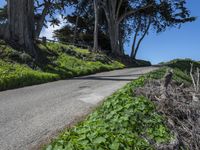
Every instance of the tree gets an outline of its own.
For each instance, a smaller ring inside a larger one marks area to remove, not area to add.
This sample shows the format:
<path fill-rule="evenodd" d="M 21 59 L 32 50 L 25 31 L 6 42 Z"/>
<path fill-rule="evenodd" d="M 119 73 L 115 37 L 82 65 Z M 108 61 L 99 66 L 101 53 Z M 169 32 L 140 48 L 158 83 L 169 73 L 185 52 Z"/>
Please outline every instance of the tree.
<path fill-rule="evenodd" d="M 77 33 L 77 29 L 79 21 L 79 18 L 82 12 L 83 13 L 85 10 L 85 6 L 87 6 L 88 5 L 86 1 L 87 0 L 83 0 L 77 1 L 76 0 L 72 3 L 75 5 L 75 10 L 74 15 L 76 15 L 76 21 L 74 31 L 73 42 L 75 45 Z"/>
<path fill-rule="evenodd" d="M 36 39 L 39 38 L 41 32 L 44 26 L 47 27 L 46 24 L 49 20 L 52 24 L 53 25 L 57 25 L 59 21 L 57 18 L 55 18 L 56 13 L 60 13 L 61 15 L 64 11 L 66 6 L 67 6 L 70 4 L 72 4 L 72 0 L 33 0 L 34 2 L 34 10 L 35 16 L 34 14 L 35 26 L 35 37 Z M 7 8 L 5 5 L 5 8 L 0 10 L 0 22 L 7 19 Z"/>
<path fill-rule="evenodd" d="M 107 31 L 107 27 L 104 13 L 101 8 L 97 6 L 98 8 L 98 17 L 97 22 L 95 27 L 95 24 L 94 1 L 90 1 L 82 0 L 78 2 L 80 3 L 74 4 L 75 9 L 73 13 L 64 17 L 66 20 L 67 25 L 62 28 L 61 29 L 54 32 L 55 34 L 54 36 L 60 40 L 60 41 L 87 45 L 91 47 L 94 47 L 95 39 L 94 41 L 95 37 L 98 43 L 96 47 L 98 47 L 95 49 L 99 49 L 110 50 L 110 43 Z M 98 34 L 96 34 L 95 29 L 96 27 L 96 31 L 98 31 Z"/>
<path fill-rule="evenodd" d="M 47 16 L 49 16 L 49 20 L 52 24 L 53 25 L 58 25 L 56 24 L 60 22 L 59 21 L 58 19 L 54 17 L 57 12 L 58 11 L 61 15 L 65 9 L 65 7 L 69 5 L 69 4 L 73 4 L 74 1 L 70 0 L 35 0 L 35 21 L 36 25 L 35 34 L 35 38 L 38 38 L 41 32 L 43 27 L 46 26 L 47 18 Z"/>
<path fill-rule="evenodd" d="M 149 30 L 152 23 L 152 21 L 151 17 L 146 17 L 148 18 L 144 17 L 145 18 L 140 17 L 138 21 L 137 19 L 135 22 L 136 26 L 135 33 L 133 40 L 131 55 L 131 58 L 135 59 L 139 48 L 141 44 L 142 41 L 147 34 Z M 136 39 L 139 38 L 138 40 Z"/>
<path fill-rule="evenodd" d="M 0 24 L 1 24 L 5 22 L 6 22 L 7 16 L 7 5 L 6 5 L 2 8 L 0 8 Z"/>
<path fill-rule="evenodd" d="M 131 56 L 134 60 L 136 57 L 137 53 L 142 41 L 147 34 L 151 26 L 157 33 L 165 31 L 168 27 L 180 27 L 180 25 L 187 22 L 191 22 L 195 20 L 195 18 L 190 16 L 189 10 L 185 7 L 186 2 L 184 1 L 163 1 L 158 8 L 152 11 L 150 11 L 147 13 L 143 13 L 137 14 L 132 18 L 130 18 L 134 20 L 133 27 L 135 34 L 133 40 Z"/>
<path fill-rule="evenodd" d="M 8 11 L 8 21 L 6 27 L 6 34 L 4 34 L 4 38 L 8 40 L 12 41 L 20 45 L 25 47 L 25 51 L 35 57 L 37 57 L 37 55 L 36 51 L 34 47 L 34 41 L 33 43 L 34 35 L 34 1 L 32 0 L 8 0 L 8 7 L 7 5 Z"/>
<path fill-rule="evenodd" d="M 76 14 L 69 15 L 66 17 L 67 21 L 67 24 L 63 27 L 60 29 L 55 31 L 54 33 L 54 37 L 58 39 L 59 41 L 78 44 L 83 44 L 88 46 L 93 47 L 94 43 L 94 16 L 87 14 L 88 13 L 84 14 L 83 13 L 81 14 L 80 14 L 78 23 L 76 22 L 77 18 Z M 103 49 L 108 51 L 108 53 L 111 48 L 110 49 L 110 44 L 109 37 L 107 33 L 105 27 L 104 29 L 100 21 L 99 23 L 98 38 L 99 43 L 98 46 L 99 49 Z M 74 33 L 76 27 L 76 35 Z M 74 39 L 76 39 L 75 41 L 74 43 Z M 74 38 L 75 35 L 76 37 Z"/>
<path fill-rule="evenodd" d="M 98 23 L 99 19 L 99 4 L 98 0 L 93 0 L 94 2 L 94 9 L 95 19 L 94 34 L 94 40 L 93 51 L 97 51 L 98 49 L 98 29 L 99 21 Z"/>
<path fill-rule="evenodd" d="M 0 8 L 0 38 L 3 38 L 5 33 L 7 20 L 7 5 L 2 8 Z"/>
<path fill-rule="evenodd" d="M 120 42 L 121 44 L 123 39 L 122 37 L 124 36 L 120 36 L 121 31 L 124 27 L 124 22 L 128 17 L 132 17 L 134 23 L 136 21 L 140 27 L 141 28 L 135 27 L 135 32 L 139 33 L 141 34 L 135 34 L 136 36 L 135 37 L 141 36 L 141 37 L 138 41 L 134 43 L 133 47 L 134 51 L 132 54 L 133 57 L 135 57 L 141 43 L 145 36 L 146 36 L 151 25 L 152 24 L 157 31 L 158 32 L 164 31 L 167 27 L 176 26 L 186 22 L 194 21 L 194 18 L 189 16 L 191 15 L 185 5 L 186 1 L 184 0 L 181 1 L 173 0 L 158 1 L 154 0 L 131 0 L 127 1 L 123 0 L 101 0 L 101 6 L 103 9 L 105 13 L 107 21 L 109 34 L 111 43 L 112 51 L 114 54 L 118 55 L 122 55 L 122 51 L 120 47 Z M 138 23 L 141 21 L 137 21 L 137 19 L 142 19 L 141 22 L 143 24 Z M 148 19 L 150 18 L 154 18 L 149 22 L 153 23 L 149 23 Z M 145 20 L 144 17 L 148 17 Z"/>
<path fill-rule="evenodd" d="M 131 15 L 133 15 L 141 11 L 142 11 L 156 7 L 148 3 L 142 2 L 138 0 L 133 1 L 117 0 L 102 0 L 101 3 L 101 5 L 105 13 L 107 21 L 110 39 L 111 43 L 112 53 L 116 55 L 122 55 L 122 51 L 120 49 L 120 44 L 122 39 L 120 37 L 120 26 L 123 22 L 125 18 Z M 137 5 L 140 4 L 139 6 Z"/>
<path fill-rule="evenodd" d="M 6 8 L 0 10 L 0 37 L 13 42 L 18 45 L 23 46 L 25 51 L 36 58 L 38 57 L 37 54 L 36 50 L 34 46 L 34 42 L 35 38 L 38 38 L 42 29 L 45 24 L 46 20 L 46 16 L 49 15 L 51 20 L 48 21 L 50 21 L 52 25 L 57 25 L 60 23 L 58 19 L 54 18 L 55 10 L 57 10 L 62 11 L 67 4 L 71 2 L 70 0 L 17 0 L 7 0 L 7 4 Z M 7 8 L 7 12 L 5 11 Z M 4 20 L 3 24 L 2 20 Z"/>

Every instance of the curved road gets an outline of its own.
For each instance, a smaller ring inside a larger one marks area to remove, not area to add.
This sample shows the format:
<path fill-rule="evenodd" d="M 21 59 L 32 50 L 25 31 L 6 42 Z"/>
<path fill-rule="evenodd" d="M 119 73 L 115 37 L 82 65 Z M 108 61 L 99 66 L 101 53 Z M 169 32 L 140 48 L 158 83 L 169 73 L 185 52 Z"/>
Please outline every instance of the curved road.
<path fill-rule="evenodd" d="M 140 68 L 133 68 L 101 73 L 93 75 L 66 80 L 64 80 L 33 86 L 0 92 L 0 150 L 20 150 L 37 149 L 35 146 L 49 139 L 59 131 L 68 125 L 73 123 L 77 118 L 81 119 L 85 115 L 89 113 L 95 106 L 105 98 L 132 80 L 143 74 L 156 69 L 156 67 L 144 67 Z"/>

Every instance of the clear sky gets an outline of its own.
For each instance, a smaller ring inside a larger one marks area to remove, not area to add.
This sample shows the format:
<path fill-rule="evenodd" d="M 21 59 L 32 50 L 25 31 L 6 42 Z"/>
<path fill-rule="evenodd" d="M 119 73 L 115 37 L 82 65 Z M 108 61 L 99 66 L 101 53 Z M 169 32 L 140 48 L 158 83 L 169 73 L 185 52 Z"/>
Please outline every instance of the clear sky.
<path fill-rule="evenodd" d="M 172 28 L 167 30 L 168 31 L 158 34 L 154 33 L 150 33 L 144 40 L 141 46 L 137 56 L 138 59 L 142 59 L 149 60 L 154 64 L 164 61 L 173 60 L 171 59 L 178 58 L 189 58 L 200 61 L 200 0 L 187 0 L 187 4 L 193 16 L 194 16 L 198 17 L 196 21 L 192 23 L 189 23 L 182 25 L 181 29 Z M 42 35 L 48 36 L 46 37 L 51 39 L 53 30 L 60 28 L 58 27 L 55 28 L 51 27 L 47 28 L 49 29 L 44 29 L 42 33 Z M 131 43 L 125 45 L 125 47 L 126 53 L 130 53 L 130 49 Z M 4 3 L 5 5 L 5 0 L 0 0 L 0 5 L 1 7 Z"/>

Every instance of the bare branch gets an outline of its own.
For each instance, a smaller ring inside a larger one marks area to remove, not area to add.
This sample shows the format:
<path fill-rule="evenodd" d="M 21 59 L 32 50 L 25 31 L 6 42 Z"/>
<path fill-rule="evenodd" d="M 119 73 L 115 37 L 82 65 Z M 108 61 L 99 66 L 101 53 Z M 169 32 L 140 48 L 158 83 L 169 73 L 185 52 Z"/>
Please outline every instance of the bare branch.
<path fill-rule="evenodd" d="M 197 88 L 193 75 L 192 71 L 193 73 L 193 64 L 191 62 L 190 75 L 192 80 L 193 86 L 195 91 L 197 91 L 196 86 Z"/>
<path fill-rule="evenodd" d="M 139 48 L 142 41 L 147 34 L 151 25 L 151 18 L 150 18 L 147 26 L 145 31 L 144 32 L 142 36 L 139 40 L 137 44 L 137 47 L 135 49 L 135 56 L 137 53 Z"/>
<path fill-rule="evenodd" d="M 117 19 L 119 16 L 120 9 L 123 1 L 124 0 L 120 0 L 118 6 L 116 14 Z"/>
<path fill-rule="evenodd" d="M 200 76 L 200 71 L 198 67 L 197 69 L 197 93 L 199 92 L 200 86 L 199 88 Z"/>

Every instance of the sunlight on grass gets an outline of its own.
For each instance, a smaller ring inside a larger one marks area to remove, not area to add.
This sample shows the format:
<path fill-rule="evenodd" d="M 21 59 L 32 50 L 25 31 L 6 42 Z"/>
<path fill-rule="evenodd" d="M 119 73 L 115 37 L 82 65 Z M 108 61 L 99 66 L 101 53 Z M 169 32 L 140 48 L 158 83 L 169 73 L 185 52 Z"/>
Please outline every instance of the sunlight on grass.
<path fill-rule="evenodd" d="M 45 45 L 43 44 L 37 44 L 40 50 L 46 57 L 46 62 L 41 61 L 40 64 L 35 64 L 33 59 L 22 51 L 17 51 L 4 43 L 5 44 L 0 45 L 0 52 L 2 52 L 3 59 L 0 60 L 0 90 L 4 90 L 14 88 L 30 85 L 43 83 L 60 79 L 64 79 L 73 77 L 77 76 L 86 75 L 99 72 L 112 70 L 117 69 L 121 69 L 125 67 L 124 65 L 119 62 L 112 60 L 110 60 L 104 63 L 103 64 L 104 60 L 108 60 L 107 56 L 99 54 L 94 53 L 90 53 L 88 50 L 74 47 L 75 46 L 66 45 L 58 43 L 50 43 L 50 42 Z M 27 65 L 28 63 L 36 68 L 36 70 L 34 70 Z M 37 65 L 41 66 L 40 69 Z"/>

